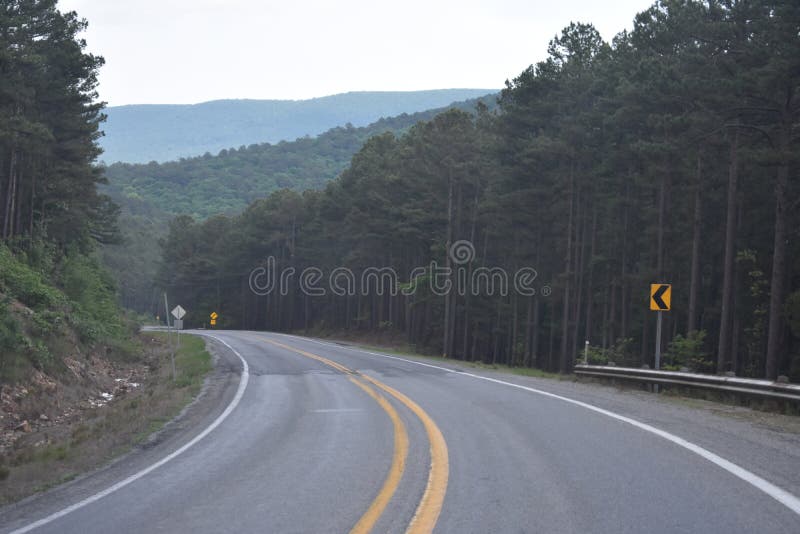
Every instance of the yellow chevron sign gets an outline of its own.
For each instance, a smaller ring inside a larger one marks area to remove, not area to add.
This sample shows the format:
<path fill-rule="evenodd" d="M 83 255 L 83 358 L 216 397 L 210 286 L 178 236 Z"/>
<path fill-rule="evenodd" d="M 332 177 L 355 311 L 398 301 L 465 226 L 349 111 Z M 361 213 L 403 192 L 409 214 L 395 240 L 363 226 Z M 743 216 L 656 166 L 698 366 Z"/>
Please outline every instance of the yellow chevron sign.
<path fill-rule="evenodd" d="M 651 284 L 650 299 L 650 310 L 655 311 L 669 311 L 671 308 L 671 284 Z"/>

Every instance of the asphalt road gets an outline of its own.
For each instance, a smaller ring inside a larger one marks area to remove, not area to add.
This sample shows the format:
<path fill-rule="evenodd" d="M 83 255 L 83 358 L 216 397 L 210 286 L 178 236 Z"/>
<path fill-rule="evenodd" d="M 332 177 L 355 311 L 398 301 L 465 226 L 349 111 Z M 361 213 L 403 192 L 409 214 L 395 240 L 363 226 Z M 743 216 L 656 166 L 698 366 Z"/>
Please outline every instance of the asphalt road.
<path fill-rule="evenodd" d="M 651 395 L 633 394 L 597 386 L 476 372 L 453 365 L 436 366 L 319 341 L 268 333 L 220 331 L 212 333 L 223 372 L 205 395 L 206 411 L 189 417 L 161 441 L 102 470 L 47 493 L 0 510 L 0 531 L 70 533 L 185 532 L 194 534 L 227 532 L 302 533 L 382 532 L 497 533 L 647 532 L 748 533 L 800 533 L 800 437 L 746 418 L 730 418 L 660 400 Z"/>

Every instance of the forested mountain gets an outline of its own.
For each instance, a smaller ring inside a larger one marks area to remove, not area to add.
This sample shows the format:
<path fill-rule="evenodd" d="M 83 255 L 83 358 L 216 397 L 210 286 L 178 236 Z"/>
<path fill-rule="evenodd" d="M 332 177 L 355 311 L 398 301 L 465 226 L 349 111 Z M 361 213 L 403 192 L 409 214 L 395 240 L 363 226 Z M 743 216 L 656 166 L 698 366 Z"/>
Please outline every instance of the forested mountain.
<path fill-rule="evenodd" d="M 116 220 L 118 209 L 108 196 L 99 193 L 96 186 L 104 181 L 102 171 L 92 165 L 100 151 L 96 142 L 103 117 L 102 104 L 97 102 L 97 71 L 104 59 L 84 52 L 85 43 L 77 37 L 87 24 L 74 13 L 59 13 L 55 0 L 30 2 L 2 2 L 0 10 L 0 229 L 0 384 L 19 378 L 34 367 L 40 370 L 63 370 L 61 357 L 112 339 L 121 340 L 125 335 L 112 281 L 93 255 L 97 243 L 112 243 L 118 239 Z"/>
<path fill-rule="evenodd" d="M 159 240 L 166 235 L 168 221 L 177 214 L 186 214 L 201 219 L 222 213 L 236 214 L 245 209 L 248 203 L 282 188 L 288 188 L 298 191 L 321 188 L 345 169 L 353 156 L 369 137 L 386 132 L 401 133 L 421 120 L 432 119 L 441 109 L 381 119 L 368 126 L 356 128 L 351 125 L 334 128 L 314 138 L 306 137 L 273 145 L 266 143 L 222 151 L 216 156 L 209 155 L 160 164 L 114 164 L 104 170 L 110 184 L 105 189 L 122 208 L 120 220 L 123 236 L 122 243 L 103 247 L 103 262 L 111 269 L 118 284 L 122 305 L 141 312 L 156 310 L 160 293 L 154 286 L 155 272 L 160 260 Z M 495 108 L 496 96 L 492 95 L 475 100 L 453 103 L 451 107 L 473 111 L 479 101 Z"/>
<path fill-rule="evenodd" d="M 106 168 L 111 197 L 136 212 L 136 205 L 141 201 L 169 214 L 186 214 L 201 218 L 221 213 L 236 213 L 241 211 L 251 202 L 282 188 L 298 190 L 319 189 L 345 169 L 352 157 L 369 137 L 386 132 L 400 133 L 419 121 L 431 119 L 444 108 L 381 119 L 365 127 L 355 127 L 351 124 L 331 129 L 316 137 L 305 137 L 276 144 L 262 143 L 239 148 L 223 149 L 217 156 L 207 155 L 164 163 L 135 164 L 117 163 Z M 480 100 L 495 107 L 496 96 L 492 95 L 485 98 L 453 103 L 451 107 L 472 111 Z"/>
<path fill-rule="evenodd" d="M 664 320 L 665 365 L 773 378 L 781 372 L 800 380 L 800 285 L 798 144 L 800 131 L 800 3 L 787 0 L 722 1 L 664 0 L 636 16 L 634 28 L 606 44 L 591 24 L 571 24 L 549 44 L 547 59 L 523 71 L 501 92 L 499 112 L 473 115 L 451 110 L 398 136 L 389 133 L 370 138 L 339 177 L 321 191 L 282 190 L 250 205 L 241 215 L 196 221 L 186 216 L 172 222 L 159 281 L 192 312 L 188 320 L 200 325 L 211 311 L 218 311 L 223 326 L 291 331 L 306 328 L 401 331 L 418 348 L 452 357 L 568 371 L 586 339 L 593 359 L 631 365 L 653 364 L 655 315 L 647 309 L 650 283 L 673 283 L 673 307 Z M 391 267 L 400 277 L 395 291 L 376 292 L 374 276 L 365 288 L 354 282 L 372 267 Z M 510 276 L 508 292 L 468 283 L 480 269 Z M 269 292 L 270 272 L 277 284 Z"/>
<path fill-rule="evenodd" d="M 100 159 L 108 163 L 121 162 L 135 163 L 160 162 L 201 155 L 207 152 L 216 154 L 219 150 L 265 142 L 274 143 L 306 136 L 315 136 L 331 128 L 349 123 L 357 127 L 370 124 L 381 118 L 439 108 L 454 102 L 478 98 L 497 91 L 489 89 L 444 89 L 440 90 L 400 92 L 353 92 L 305 100 L 221 100 L 192 105 L 133 105 L 110 107 L 106 110 L 108 117 L 101 142 L 104 152 Z"/>

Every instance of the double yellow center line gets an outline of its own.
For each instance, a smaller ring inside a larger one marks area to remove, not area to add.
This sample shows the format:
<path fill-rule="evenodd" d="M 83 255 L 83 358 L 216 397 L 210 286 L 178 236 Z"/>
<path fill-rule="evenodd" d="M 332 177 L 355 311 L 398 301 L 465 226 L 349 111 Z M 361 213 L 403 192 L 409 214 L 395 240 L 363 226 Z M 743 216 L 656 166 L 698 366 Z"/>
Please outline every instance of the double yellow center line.
<path fill-rule="evenodd" d="M 432 533 L 442 508 L 446 492 L 449 474 L 449 465 L 447 445 L 441 432 L 435 423 L 425 411 L 407 396 L 374 378 L 361 374 L 327 358 L 269 339 L 258 337 L 259 340 L 315 360 L 348 375 L 350 380 L 375 400 L 388 415 L 394 427 L 394 449 L 391 467 L 380 491 L 365 513 L 351 530 L 351 534 L 367 534 L 371 531 L 380 518 L 400 483 L 405 467 L 409 446 L 408 435 L 404 424 L 397 412 L 388 400 L 377 392 L 371 385 L 376 387 L 393 397 L 418 417 L 424 426 L 430 445 L 430 465 L 427 485 L 414 516 L 407 529 L 405 534 L 417 534 Z"/>

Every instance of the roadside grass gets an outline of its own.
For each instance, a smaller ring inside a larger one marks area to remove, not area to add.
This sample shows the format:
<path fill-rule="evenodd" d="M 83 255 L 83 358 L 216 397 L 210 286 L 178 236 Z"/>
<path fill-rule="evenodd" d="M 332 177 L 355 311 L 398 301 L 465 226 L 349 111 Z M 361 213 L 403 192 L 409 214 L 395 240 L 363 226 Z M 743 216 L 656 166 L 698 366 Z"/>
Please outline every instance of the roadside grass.
<path fill-rule="evenodd" d="M 102 407 L 82 410 L 81 416 L 74 421 L 44 428 L 33 434 L 25 435 L 16 448 L 0 459 L 0 504 L 7 504 L 73 479 L 80 474 L 98 468 L 146 441 L 154 433 L 160 430 L 194 399 L 201 389 L 205 377 L 213 366 L 210 354 L 206 351 L 203 339 L 196 336 L 183 335 L 175 359 L 177 379 L 173 381 L 167 333 L 146 332 L 139 335 L 142 342 L 142 360 L 146 362 L 151 370 L 146 382 Z"/>
<path fill-rule="evenodd" d="M 211 357 L 206 350 L 204 340 L 198 336 L 188 335 L 180 335 L 180 348 L 175 357 L 177 376 L 175 385 L 179 388 L 189 388 L 190 393 L 193 395 L 199 392 L 205 376 L 212 368 L 212 364 Z M 168 334 L 160 333 L 156 333 L 161 336 L 167 336 Z"/>

